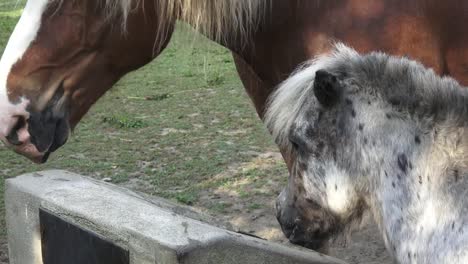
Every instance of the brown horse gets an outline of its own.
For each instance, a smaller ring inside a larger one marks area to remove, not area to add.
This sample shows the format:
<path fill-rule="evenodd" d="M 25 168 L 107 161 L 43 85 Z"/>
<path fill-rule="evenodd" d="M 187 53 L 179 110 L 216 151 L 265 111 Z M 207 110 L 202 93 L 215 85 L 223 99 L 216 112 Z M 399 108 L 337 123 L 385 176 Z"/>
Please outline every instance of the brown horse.
<path fill-rule="evenodd" d="M 259 116 L 263 117 L 265 102 L 275 87 L 287 77 L 301 63 L 315 56 L 329 51 L 333 41 L 339 40 L 361 52 L 380 50 L 395 55 L 404 55 L 420 61 L 440 74 L 453 76 L 464 85 L 468 85 L 468 44 L 468 2 L 461 0 L 396 0 L 392 1 L 372 0 L 323 1 L 318 0 L 69 0 L 29 0 L 21 18 L 0 61 L 0 138 L 15 151 L 37 162 L 45 162 L 49 154 L 65 143 L 70 133 L 90 107 L 125 74 L 146 64 L 158 56 L 168 43 L 177 20 L 185 21 L 203 34 L 228 48 L 233 52 L 238 72 Z M 284 154 L 289 165 L 293 159 Z"/>
<path fill-rule="evenodd" d="M 0 62 L 0 138 L 16 151 L 38 162 L 45 162 L 49 154 L 65 143 L 70 131 L 94 103 L 118 80 L 125 74 L 142 66 L 154 59 L 169 42 L 176 20 L 182 20 L 192 25 L 199 31 L 233 51 L 239 75 L 259 114 L 262 118 L 266 99 L 277 84 L 286 78 L 298 64 L 314 56 L 329 51 L 332 40 L 341 40 L 359 51 L 382 50 L 392 54 L 409 56 L 435 69 L 438 73 L 451 75 L 464 84 L 468 84 L 467 42 L 468 2 L 460 0 L 437 1 L 433 0 L 392 1 L 372 0 L 352 0 L 346 1 L 256 0 L 252 1 L 234 0 L 99 0 L 30 0 Z"/>

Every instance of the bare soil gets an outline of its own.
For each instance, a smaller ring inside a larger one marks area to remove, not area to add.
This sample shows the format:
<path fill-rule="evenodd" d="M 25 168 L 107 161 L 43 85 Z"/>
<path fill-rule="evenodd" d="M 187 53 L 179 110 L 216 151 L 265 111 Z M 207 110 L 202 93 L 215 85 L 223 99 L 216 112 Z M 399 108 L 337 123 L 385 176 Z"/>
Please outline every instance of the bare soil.
<path fill-rule="evenodd" d="M 214 190 L 207 190 L 200 198 L 196 208 L 215 217 L 215 218 L 230 224 L 235 231 L 253 235 L 267 240 L 285 244 L 289 243 L 282 233 L 278 223 L 275 217 L 274 199 L 281 189 L 281 185 L 275 183 L 282 182 L 281 178 L 286 175 L 272 175 L 271 184 L 263 186 L 268 193 L 275 194 L 274 196 L 256 195 L 252 198 L 256 203 L 263 206 L 252 208 L 253 200 L 239 198 L 237 194 L 230 189 L 222 187 Z M 343 260 L 351 264 L 363 263 L 372 264 L 389 264 L 393 262 L 386 250 L 378 228 L 374 222 L 369 222 L 362 230 L 355 232 L 347 245 L 343 245 L 339 242 L 334 243 L 330 249 L 329 255 Z M 280 154 L 267 153 L 259 156 L 257 164 L 263 169 L 274 161 L 282 162 Z M 218 203 L 233 204 L 229 209 L 217 214 L 212 211 L 207 210 L 213 202 L 215 199 Z M 252 193 L 255 191 L 248 185 L 244 186 L 246 192 Z M 229 177 L 229 175 L 224 175 L 224 177 Z"/>

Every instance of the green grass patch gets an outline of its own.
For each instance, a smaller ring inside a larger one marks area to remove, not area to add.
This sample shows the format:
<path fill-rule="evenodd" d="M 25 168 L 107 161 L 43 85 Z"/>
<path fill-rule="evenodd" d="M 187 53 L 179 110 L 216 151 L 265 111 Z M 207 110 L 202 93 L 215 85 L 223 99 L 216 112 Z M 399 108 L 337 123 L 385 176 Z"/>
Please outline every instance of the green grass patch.
<path fill-rule="evenodd" d="M 245 199 L 249 197 L 250 197 L 251 194 L 248 192 L 244 190 L 240 190 L 237 192 L 240 198 Z"/>
<path fill-rule="evenodd" d="M 263 205 L 257 203 L 253 203 L 249 205 L 248 204 L 248 209 L 253 210 L 259 209 L 263 208 Z"/>
<path fill-rule="evenodd" d="M 144 121 L 133 118 L 126 116 L 112 116 L 110 117 L 105 117 L 103 118 L 103 122 L 111 125 L 112 126 L 119 128 L 142 128 L 147 126 L 147 125 Z"/>
<path fill-rule="evenodd" d="M 193 192 L 183 192 L 176 195 L 175 194 L 175 199 L 179 202 L 188 205 L 193 205 L 194 203 L 197 199 L 197 194 L 192 191 Z"/>
<path fill-rule="evenodd" d="M 231 208 L 232 204 L 224 202 L 215 202 L 208 208 L 215 213 L 222 214 L 222 213 L 226 213 L 230 206 Z"/>
<path fill-rule="evenodd" d="M 21 14 L 23 10 L 21 9 L 16 9 L 18 10 L 6 11 L 0 11 L 0 17 L 7 18 L 18 18 Z"/>
<path fill-rule="evenodd" d="M 113 181 L 111 182 L 116 184 L 128 181 L 129 178 L 127 174 L 123 174 L 119 173 L 115 175 L 114 174 L 111 178 L 112 180 Z"/>
<path fill-rule="evenodd" d="M 222 85 L 225 81 L 226 79 L 223 74 L 219 72 L 214 72 L 216 73 L 212 73 L 207 77 L 207 81 L 206 79 L 208 85 L 214 87 L 212 86 L 217 86 Z"/>

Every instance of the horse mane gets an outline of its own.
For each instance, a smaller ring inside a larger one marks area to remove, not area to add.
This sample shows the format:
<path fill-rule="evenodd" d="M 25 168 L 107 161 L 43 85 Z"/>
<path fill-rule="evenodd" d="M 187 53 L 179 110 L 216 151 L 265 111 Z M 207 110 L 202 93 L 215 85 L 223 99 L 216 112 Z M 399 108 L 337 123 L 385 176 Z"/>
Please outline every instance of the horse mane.
<path fill-rule="evenodd" d="M 262 22 L 270 0 L 153 0 L 160 19 L 160 24 L 157 28 L 159 34 L 166 34 L 168 24 L 172 21 L 179 20 L 190 25 L 197 31 L 215 40 L 220 41 L 226 40 L 237 34 L 242 41 L 246 41 Z M 119 18 L 124 32 L 128 16 L 137 8 L 145 8 L 142 0 L 98 0 L 104 7 L 106 16 L 109 21 L 115 21 Z M 54 0 L 61 3 L 66 0 Z"/>
<path fill-rule="evenodd" d="M 241 38 L 241 40 L 247 40 L 263 21 L 269 0 L 179 0 L 167 0 L 168 4 L 176 5 L 181 10 L 178 19 L 189 24 L 201 33 L 216 40 L 225 40 L 231 37 L 227 34 L 237 33 Z"/>
<path fill-rule="evenodd" d="M 390 104 L 396 110 L 405 112 L 421 119 L 432 120 L 433 122 L 450 121 L 453 126 L 468 125 L 468 90 L 460 86 L 458 82 L 449 77 L 440 77 L 431 69 L 427 69 L 421 64 L 408 58 L 391 56 L 381 52 L 373 52 L 366 55 L 360 55 L 354 50 L 342 44 L 335 44 L 331 53 L 317 57 L 303 65 L 282 83 L 278 87 L 268 100 L 264 120 L 275 140 L 283 148 L 290 149 L 289 134 L 307 99 L 313 96 L 312 90 L 316 70 L 324 69 L 336 75 L 341 79 L 353 80 L 362 92 L 369 94 L 374 98 L 380 98 Z"/>

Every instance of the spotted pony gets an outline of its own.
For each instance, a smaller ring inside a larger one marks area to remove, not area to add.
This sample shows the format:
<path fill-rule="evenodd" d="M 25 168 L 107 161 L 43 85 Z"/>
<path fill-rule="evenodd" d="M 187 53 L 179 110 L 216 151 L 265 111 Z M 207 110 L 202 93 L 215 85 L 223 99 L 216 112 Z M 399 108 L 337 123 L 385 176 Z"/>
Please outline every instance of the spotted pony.
<path fill-rule="evenodd" d="M 377 223 L 388 250 L 397 263 L 468 263 L 468 125 L 468 91 L 451 78 L 437 76 L 433 70 L 425 68 L 416 61 L 375 52 L 363 56 L 339 43 L 330 54 L 319 57 L 306 64 L 283 83 L 271 97 L 265 119 L 278 144 L 290 151 L 295 158 L 288 184 L 277 199 L 277 217 L 286 236 L 294 243 L 316 249 L 324 248 L 328 242 L 339 237 L 346 237 L 353 230 L 358 228 L 368 216 L 373 216 Z"/>

